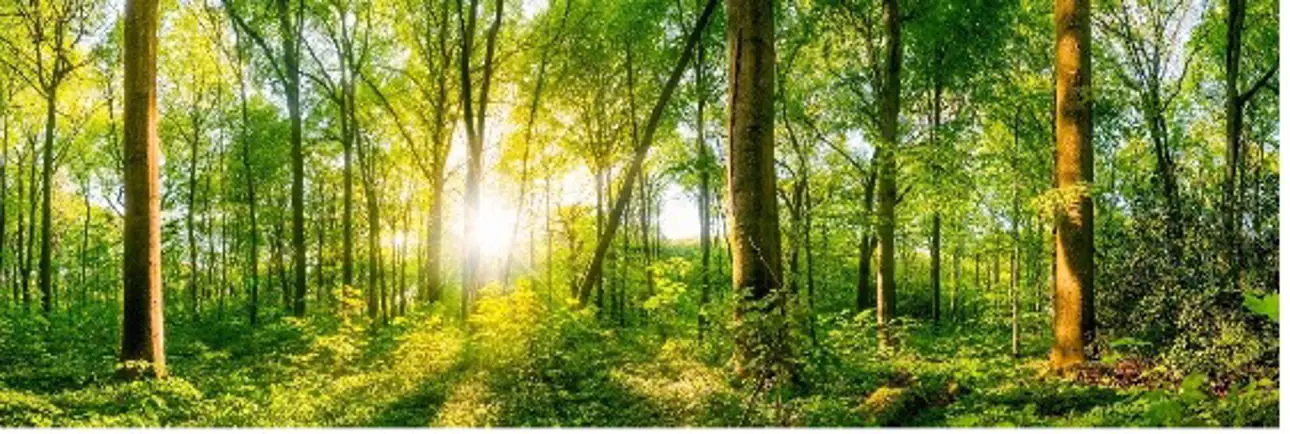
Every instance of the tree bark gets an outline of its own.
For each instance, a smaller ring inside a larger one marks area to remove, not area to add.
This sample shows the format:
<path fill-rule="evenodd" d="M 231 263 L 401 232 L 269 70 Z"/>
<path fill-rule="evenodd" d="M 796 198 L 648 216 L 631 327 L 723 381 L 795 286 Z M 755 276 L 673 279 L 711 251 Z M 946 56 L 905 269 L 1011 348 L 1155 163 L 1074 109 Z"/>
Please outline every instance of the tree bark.
<path fill-rule="evenodd" d="M 121 378 L 166 377 L 160 243 L 160 202 L 158 168 L 159 147 L 157 138 L 156 71 L 158 9 L 157 0 L 127 0 L 124 26 L 125 64 L 124 152 L 127 169 L 124 174 L 126 207 L 124 223 L 123 280 L 124 292 L 122 342 L 119 360 L 122 364 L 117 373 Z"/>
<path fill-rule="evenodd" d="M 778 292 L 783 288 L 784 278 L 782 270 L 774 153 L 775 48 L 774 5 L 772 0 L 726 0 L 729 92 L 728 178 L 727 185 L 731 218 L 728 224 L 732 247 L 732 282 L 740 300 L 735 311 L 736 323 L 741 324 L 753 313 L 782 312 L 784 300 Z M 780 332 L 755 323 L 752 329 L 737 333 L 734 360 L 737 375 L 756 375 L 751 370 L 767 371 L 788 355 L 778 353 L 778 346 L 765 344 L 780 338 Z"/>
<path fill-rule="evenodd" d="M 56 94 L 58 86 L 53 84 L 47 90 L 44 144 L 42 151 L 41 192 L 41 235 L 40 242 L 41 246 L 38 273 L 38 285 L 41 292 L 42 311 L 47 315 L 52 314 L 53 304 L 52 271 L 51 266 L 52 242 L 52 182 L 54 138 L 56 121 Z"/>
<path fill-rule="evenodd" d="M 1056 54 L 1056 122 L 1057 152 L 1056 161 L 1057 187 L 1062 194 L 1063 203 L 1056 216 L 1056 282 L 1054 306 L 1054 327 L 1055 339 L 1050 359 L 1054 368 L 1063 369 L 1087 361 L 1086 348 L 1094 334 L 1093 290 L 1094 280 L 1093 205 L 1089 190 L 1093 181 L 1091 56 L 1089 1 L 1085 0 L 1055 0 Z"/>
<path fill-rule="evenodd" d="M 877 232 L 879 243 L 877 308 L 877 320 L 883 344 L 888 343 L 885 326 L 896 314 L 895 246 L 894 237 L 896 194 L 896 165 L 895 158 L 898 144 L 902 57 L 900 0 L 883 0 L 883 17 L 886 39 L 884 70 L 882 75 L 880 101 L 880 125 L 881 139 L 875 152 L 874 158 L 878 173 L 878 213 Z"/>

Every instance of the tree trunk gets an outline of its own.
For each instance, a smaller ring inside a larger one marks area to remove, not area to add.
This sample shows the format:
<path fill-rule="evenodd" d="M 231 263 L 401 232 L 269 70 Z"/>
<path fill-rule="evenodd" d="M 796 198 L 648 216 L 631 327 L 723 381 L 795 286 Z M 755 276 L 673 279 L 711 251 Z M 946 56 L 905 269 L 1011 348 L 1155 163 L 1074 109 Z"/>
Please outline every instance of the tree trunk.
<path fill-rule="evenodd" d="M 931 274 L 932 296 L 932 314 L 933 322 L 939 322 L 941 314 L 941 224 L 941 213 L 938 211 L 933 214 L 933 228 L 931 242 Z"/>
<path fill-rule="evenodd" d="M 881 140 L 875 153 L 874 159 L 878 173 L 878 226 L 879 253 L 877 307 L 877 321 L 884 345 L 888 342 L 884 326 L 896 315 L 895 246 L 894 234 L 896 195 L 896 170 L 895 155 L 898 142 L 898 127 L 900 104 L 902 57 L 901 24 L 899 0 L 883 0 L 883 18 L 887 42 L 881 86 L 880 105 L 880 120 Z"/>
<path fill-rule="evenodd" d="M 495 3 L 494 10 L 495 16 L 488 32 L 485 50 L 484 72 L 480 90 L 478 113 L 474 111 L 470 73 L 470 57 L 473 50 L 474 34 L 479 0 L 472 0 L 468 16 L 462 9 L 462 0 L 457 0 L 462 39 L 460 63 L 463 119 L 467 127 L 467 167 L 465 191 L 465 208 L 464 227 L 465 253 L 463 259 L 463 291 L 461 313 L 463 320 L 467 317 L 472 299 L 480 285 L 480 267 L 479 248 L 476 241 L 476 221 L 479 210 L 480 185 L 482 177 L 482 151 L 486 111 L 497 35 L 501 25 L 504 1 L 499 0 Z"/>
<path fill-rule="evenodd" d="M 5 245 L 7 241 L 7 213 L 8 185 L 7 170 L 9 161 L 10 127 L 10 121 L 11 102 L 13 95 L 13 79 L 9 78 L 6 84 L 4 99 L 5 104 L 3 114 L 3 120 L 0 135 L 0 292 L 4 289 L 10 278 L 5 267 L 4 259 Z M 20 295 L 15 285 L 11 304 L 16 307 L 19 303 Z"/>
<path fill-rule="evenodd" d="M 579 283 L 575 293 L 581 295 L 589 294 L 593 284 L 600 279 L 605 255 L 610 245 L 610 241 L 620 224 L 627 205 L 631 198 L 633 185 L 640 176 L 644 160 L 648 153 L 656 129 L 661 120 L 665 108 L 676 88 L 683 72 L 695 50 L 701 30 L 708 24 L 716 4 L 716 0 L 708 1 L 695 26 L 687 37 L 686 44 L 677 63 L 672 70 L 649 117 L 642 139 L 636 146 L 631 164 L 623 178 L 620 189 L 608 220 L 604 233 L 597 242 L 597 246 L 584 277 Z M 581 306 L 585 306 L 585 297 L 579 297 Z M 775 199 L 772 191 L 771 200 Z"/>
<path fill-rule="evenodd" d="M 125 71 L 124 75 L 125 97 L 124 119 L 125 193 L 126 206 L 123 237 L 123 281 L 124 291 L 122 343 L 119 359 L 121 366 L 116 375 L 128 379 L 166 376 L 164 345 L 163 296 L 161 283 L 160 202 L 158 170 L 158 155 L 156 92 L 157 13 L 158 7 L 156 0 L 128 0 L 126 5 L 124 38 L 125 52 Z"/>
<path fill-rule="evenodd" d="M 242 125 L 239 138 L 242 143 L 242 164 L 246 173 L 247 203 L 249 223 L 250 251 L 247 274 L 249 278 L 249 295 L 248 312 L 250 324 L 254 327 L 258 322 L 258 300 L 259 296 L 258 279 L 258 265 L 259 233 L 256 210 L 256 191 L 254 177 L 255 172 L 252 166 L 251 147 L 249 135 L 249 112 L 246 93 L 246 86 L 244 72 L 245 61 L 239 51 L 239 99 Z"/>
<path fill-rule="evenodd" d="M 1054 327 L 1055 339 L 1051 356 L 1053 367 L 1061 369 L 1084 362 L 1087 358 L 1085 351 L 1094 334 L 1093 289 L 1094 281 L 1093 206 L 1089 188 L 1093 181 L 1091 56 L 1089 1 L 1085 0 L 1055 0 L 1056 46 L 1056 86 L 1057 186 L 1065 202 L 1056 215 L 1057 237 L 1055 244 L 1057 251 Z"/>
<path fill-rule="evenodd" d="M 52 271 L 51 266 L 52 242 L 52 183 L 54 140 L 56 117 L 56 99 L 57 85 L 52 85 L 47 90 L 44 144 L 42 148 L 41 197 L 41 245 L 38 274 L 38 280 L 42 298 L 42 310 L 47 315 L 52 314 L 53 304 Z"/>
<path fill-rule="evenodd" d="M 196 104 L 190 107 L 191 135 L 189 139 L 189 173 L 187 203 L 187 212 L 185 218 L 189 252 L 189 278 L 188 282 L 190 299 L 189 311 L 195 316 L 199 313 L 199 292 L 198 253 L 198 249 L 195 232 L 196 197 L 198 166 L 198 147 L 200 138 L 198 114 Z"/>
<path fill-rule="evenodd" d="M 728 22 L 727 33 L 729 90 L 728 191 L 731 214 L 729 233 L 732 239 L 732 268 L 733 288 L 740 293 L 735 315 L 738 326 L 752 313 L 782 312 L 784 300 L 779 292 L 783 287 L 778 209 L 776 202 L 776 176 L 774 162 L 775 37 L 773 0 L 726 0 Z M 735 368 L 738 375 L 765 379 L 786 355 L 779 352 L 781 331 L 761 320 L 736 333 Z"/>

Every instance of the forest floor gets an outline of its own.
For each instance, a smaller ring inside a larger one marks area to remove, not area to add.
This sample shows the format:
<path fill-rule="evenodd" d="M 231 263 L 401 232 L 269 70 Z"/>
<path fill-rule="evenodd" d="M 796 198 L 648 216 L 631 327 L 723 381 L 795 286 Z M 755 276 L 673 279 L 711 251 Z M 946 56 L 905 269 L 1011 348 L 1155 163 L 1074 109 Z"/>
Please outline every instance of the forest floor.
<path fill-rule="evenodd" d="M 1060 377 L 1045 372 L 1045 346 L 1039 326 L 1028 330 L 1020 359 L 1011 357 L 1009 333 L 1002 324 L 904 324 L 896 334 L 898 350 L 884 354 L 875 352 L 876 338 L 866 314 L 821 319 L 816 342 L 799 351 L 799 373 L 790 386 L 754 396 L 737 386 L 728 366 L 729 342 L 698 343 L 694 334 L 664 327 L 609 328 L 589 314 L 544 307 L 530 292 L 483 299 L 467 328 L 435 311 L 411 313 L 379 328 L 322 314 L 304 319 L 264 318 L 256 328 L 231 314 L 171 320 L 166 333 L 170 379 L 123 384 L 111 378 L 116 342 L 115 314 L 109 309 L 41 316 L 9 313 L 0 318 L 0 426 L 939 426 L 1039 426 L 1278 425 L 1277 374 L 1223 387 L 1201 375 L 1184 376 L 1134 359 L 1091 365 L 1076 376 Z"/>

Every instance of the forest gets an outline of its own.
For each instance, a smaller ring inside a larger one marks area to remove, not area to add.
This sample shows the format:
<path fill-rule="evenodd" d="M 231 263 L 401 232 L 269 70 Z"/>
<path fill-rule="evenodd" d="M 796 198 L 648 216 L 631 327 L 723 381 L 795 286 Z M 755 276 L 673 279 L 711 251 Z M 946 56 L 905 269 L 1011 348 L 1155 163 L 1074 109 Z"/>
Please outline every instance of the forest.
<path fill-rule="evenodd" d="M 1279 9 L 1271 0 L 0 0 L 0 427 L 446 427 L 920 427 L 1279 426 Z"/>

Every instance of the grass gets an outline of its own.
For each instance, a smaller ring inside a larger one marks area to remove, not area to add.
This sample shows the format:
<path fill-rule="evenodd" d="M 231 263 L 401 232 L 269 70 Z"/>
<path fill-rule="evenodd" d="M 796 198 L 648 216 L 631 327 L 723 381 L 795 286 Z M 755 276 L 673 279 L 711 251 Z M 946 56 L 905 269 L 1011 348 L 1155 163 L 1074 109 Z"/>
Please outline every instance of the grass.
<path fill-rule="evenodd" d="M 301 319 L 268 318 L 256 328 L 231 315 L 173 319 L 167 328 L 168 361 L 174 376 L 167 380 L 124 383 L 111 379 L 116 338 L 110 310 L 58 314 L 50 319 L 16 313 L 0 316 L 0 380 L 0 425 L 5 426 L 794 426 L 1043 426 L 1278 425 L 1276 370 L 1217 393 L 1204 376 L 1188 376 L 1134 358 L 1113 365 L 1091 365 L 1078 375 L 1057 377 L 1045 371 L 1046 342 L 1042 318 L 1028 318 L 1021 358 L 1012 358 L 1007 329 L 1000 324 L 974 321 L 931 324 L 909 321 L 896 327 L 897 349 L 880 354 L 869 313 L 822 317 L 814 346 L 805 338 L 797 348 L 797 378 L 777 389 L 754 396 L 743 390 L 727 365 L 730 343 L 717 338 L 700 343 L 693 332 L 660 333 L 655 327 L 615 328 L 601 325 L 591 313 L 546 307 L 532 292 L 522 291 L 482 299 L 467 328 L 436 309 L 419 311 L 377 328 L 367 322 L 359 309 Z"/>

